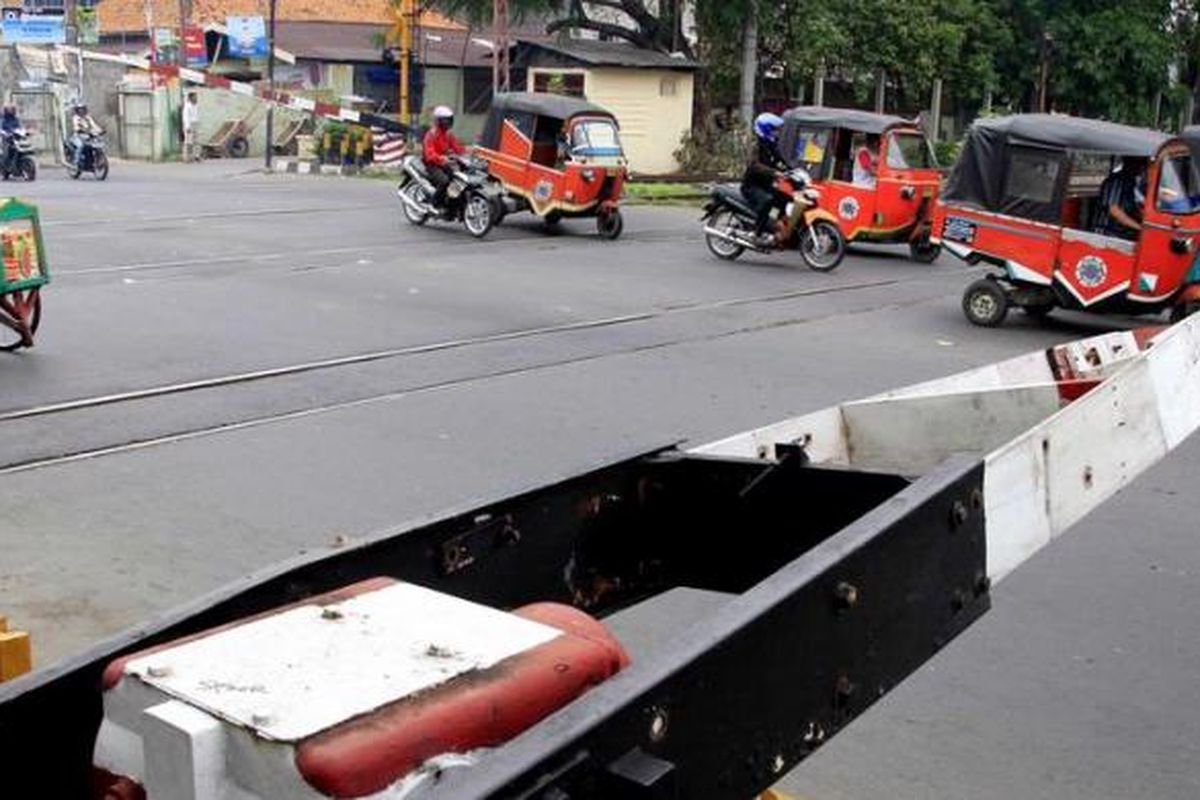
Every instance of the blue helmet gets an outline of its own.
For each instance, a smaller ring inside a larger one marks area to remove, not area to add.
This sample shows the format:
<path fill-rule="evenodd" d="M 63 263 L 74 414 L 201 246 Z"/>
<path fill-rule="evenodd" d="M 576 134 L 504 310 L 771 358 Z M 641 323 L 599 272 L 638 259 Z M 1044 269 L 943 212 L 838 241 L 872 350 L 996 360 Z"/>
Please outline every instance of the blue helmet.
<path fill-rule="evenodd" d="M 784 125 L 784 120 L 776 114 L 770 113 L 762 113 L 756 117 L 753 124 L 753 128 L 756 136 L 761 139 L 772 143 L 776 142 L 778 138 L 780 128 Z"/>

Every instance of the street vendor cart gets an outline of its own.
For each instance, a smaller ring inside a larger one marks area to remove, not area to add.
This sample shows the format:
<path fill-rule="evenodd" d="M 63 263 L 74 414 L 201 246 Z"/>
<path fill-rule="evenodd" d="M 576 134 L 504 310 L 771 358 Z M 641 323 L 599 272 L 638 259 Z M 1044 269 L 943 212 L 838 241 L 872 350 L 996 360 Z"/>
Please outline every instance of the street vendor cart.
<path fill-rule="evenodd" d="M 49 280 L 37 209 L 33 206 L 12 198 L 0 198 L 0 246 L 2 250 L 2 265 L 0 269 L 0 350 L 11 351 L 33 345 L 33 337 L 39 325 L 41 313 L 40 290 Z"/>

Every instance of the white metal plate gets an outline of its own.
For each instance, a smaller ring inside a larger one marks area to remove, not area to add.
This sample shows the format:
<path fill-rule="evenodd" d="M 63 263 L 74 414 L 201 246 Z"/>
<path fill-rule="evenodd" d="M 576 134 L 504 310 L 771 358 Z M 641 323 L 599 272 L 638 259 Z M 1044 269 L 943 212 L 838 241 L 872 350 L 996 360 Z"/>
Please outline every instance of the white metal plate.
<path fill-rule="evenodd" d="M 555 638 L 561 632 L 551 627 L 410 584 L 400 583 L 331 605 L 300 607 L 129 662 L 125 675 L 133 675 L 168 694 L 273 741 L 295 742 L 352 718 L 442 684 L 459 675 L 490 666 Z"/>

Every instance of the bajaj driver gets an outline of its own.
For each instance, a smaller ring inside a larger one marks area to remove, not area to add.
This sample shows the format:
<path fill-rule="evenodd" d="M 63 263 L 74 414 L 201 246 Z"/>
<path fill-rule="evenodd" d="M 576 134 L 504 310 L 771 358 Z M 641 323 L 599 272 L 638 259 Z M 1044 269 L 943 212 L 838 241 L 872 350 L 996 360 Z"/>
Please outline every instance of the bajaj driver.
<path fill-rule="evenodd" d="M 446 106 L 437 106 L 433 112 L 433 125 L 425 136 L 423 144 L 423 159 L 427 174 L 436 191 L 431 202 L 435 208 L 441 209 L 444 204 L 447 188 L 451 180 L 451 174 L 448 165 L 451 156 L 465 154 L 466 148 L 452 132 L 454 121 L 454 111 Z"/>

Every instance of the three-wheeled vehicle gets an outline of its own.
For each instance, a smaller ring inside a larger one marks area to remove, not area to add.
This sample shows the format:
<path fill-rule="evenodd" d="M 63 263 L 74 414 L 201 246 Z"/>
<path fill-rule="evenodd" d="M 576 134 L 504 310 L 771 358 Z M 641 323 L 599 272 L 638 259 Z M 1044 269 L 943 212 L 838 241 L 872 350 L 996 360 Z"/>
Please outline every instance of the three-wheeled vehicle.
<path fill-rule="evenodd" d="M 0 198 L 0 312 L 0 350 L 12 351 L 33 345 L 33 337 L 40 323 L 41 311 L 40 290 L 49 280 L 37 208 L 12 198 Z"/>
<path fill-rule="evenodd" d="M 618 133 L 618 123 L 614 115 L 603 108 L 572 97 L 538 93 L 509 93 L 496 96 L 476 153 L 488 162 L 490 171 L 506 187 L 506 211 L 530 210 L 552 226 L 565 217 L 596 217 L 599 236 L 609 240 L 618 238 L 624 228 L 619 202 L 627 175 L 627 164 Z"/>
<path fill-rule="evenodd" d="M 1151 314 L 1171 308 L 1176 319 L 1200 309 L 1200 269 L 1197 259 L 1200 231 L 1200 176 L 1186 140 L 1156 131 L 1061 115 L 1025 114 L 976 121 L 934 213 L 934 241 L 969 263 L 989 262 L 1002 270 L 970 284 L 963 297 L 963 312 L 972 323 L 988 327 L 1000 325 L 1013 305 L 1038 319 L 1058 307 L 1104 313 Z"/>
<path fill-rule="evenodd" d="M 918 123 L 894 116 L 850 109 L 805 106 L 786 111 L 780 141 L 781 153 L 790 166 L 806 168 L 821 193 L 821 206 L 835 216 L 844 238 L 850 242 L 908 244 L 912 259 L 926 264 L 936 259 L 940 249 L 930 241 L 932 209 L 939 190 L 940 174 L 931 145 Z"/>

